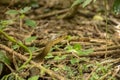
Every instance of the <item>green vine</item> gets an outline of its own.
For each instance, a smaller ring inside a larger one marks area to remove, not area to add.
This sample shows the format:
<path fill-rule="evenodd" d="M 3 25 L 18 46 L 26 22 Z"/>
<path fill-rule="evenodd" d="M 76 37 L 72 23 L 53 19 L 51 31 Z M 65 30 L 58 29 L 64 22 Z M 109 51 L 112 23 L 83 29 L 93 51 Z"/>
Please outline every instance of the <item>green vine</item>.
<path fill-rule="evenodd" d="M 20 67 L 19 67 L 18 71 L 19 70 L 25 67 L 25 65 L 29 63 L 32 58 L 32 54 L 31 50 L 28 49 L 23 43 L 19 42 L 17 42 L 14 38 L 10 36 L 2 30 L 0 28 L 0 33 L 4 35 L 8 40 L 19 45 L 21 47 L 25 49 L 30 55 L 27 61 L 23 63 L 24 64 Z"/>

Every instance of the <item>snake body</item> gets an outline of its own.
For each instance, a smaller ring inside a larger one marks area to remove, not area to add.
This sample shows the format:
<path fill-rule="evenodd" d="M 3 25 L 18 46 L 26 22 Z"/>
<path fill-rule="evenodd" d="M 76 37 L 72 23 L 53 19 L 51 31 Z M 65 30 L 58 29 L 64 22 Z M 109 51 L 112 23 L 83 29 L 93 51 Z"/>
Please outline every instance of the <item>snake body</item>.
<path fill-rule="evenodd" d="M 48 42 L 44 49 L 43 49 L 42 53 L 38 54 L 33 60 L 36 62 L 42 62 L 45 57 L 49 52 L 52 47 L 53 46 L 58 43 L 65 39 L 66 37 L 66 35 L 64 35 L 62 36 Z"/>

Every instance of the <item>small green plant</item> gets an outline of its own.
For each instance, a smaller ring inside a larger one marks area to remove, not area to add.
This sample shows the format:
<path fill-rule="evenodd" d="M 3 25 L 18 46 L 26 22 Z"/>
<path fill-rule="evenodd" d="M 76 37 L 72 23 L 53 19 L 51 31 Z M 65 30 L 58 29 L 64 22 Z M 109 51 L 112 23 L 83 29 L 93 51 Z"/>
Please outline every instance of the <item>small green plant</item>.
<path fill-rule="evenodd" d="M 3 29 L 10 25 L 14 23 L 13 20 L 1 20 L 0 23 L 0 29 Z"/>
<path fill-rule="evenodd" d="M 58 60 L 57 61 L 66 59 L 67 55 L 64 55 L 60 56 L 56 56 L 55 55 L 54 60 Z"/>
<path fill-rule="evenodd" d="M 90 80 L 104 80 L 101 78 L 104 78 L 103 76 L 107 74 L 111 69 L 112 64 L 109 64 L 105 65 L 98 63 L 100 62 L 95 62 L 97 63 L 95 64 L 97 68 L 96 69 L 93 73 L 92 71 L 92 74 Z M 107 78 L 109 79 L 110 76 L 108 75 L 109 76 L 105 78 L 108 79 Z"/>
<path fill-rule="evenodd" d="M 15 20 L 19 20 L 20 22 L 20 27 L 22 27 L 22 25 L 21 25 L 24 19 L 25 19 L 25 24 L 28 26 L 33 27 L 37 26 L 36 25 L 36 22 L 34 20 L 26 19 L 25 18 L 25 14 L 28 13 L 29 10 L 31 10 L 31 7 L 25 7 L 25 8 L 18 10 L 9 10 L 5 13 L 8 15 L 12 16 L 14 18 L 12 19 L 14 23 Z"/>
<path fill-rule="evenodd" d="M 35 40 L 36 40 L 37 37 L 35 36 L 31 36 L 33 37 L 29 37 L 25 39 L 25 42 L 31 42 Z"/>
<path fill-rule="evenodd" d="M 26 66 L 30 61 L 32 58 L 32 52 L 37 49 L 33 46 L 34 47 L 28 47 L 24 45 L 21 41 L 17 40 L 10 36 L 5 32 L 3 30 L 10 25 L 15 23 L 16 21 L 18 22 L 19 20 L 20 27 L 22 27 L 21 22 L 23 25 L 23 22 L 25 22 L 24 24 L 31 27 L 35 27 L 36 26 L 36 22 L 25 17 L 25 14 L 32 8 L 30 7 L 25 7 L 25 8 L 18 10 L 10 10 L 5 13 L 10 16 L 11 16 L 11 19 L 9 20 L 10 19 L 6 20 L 1 20 L 0 23 L 0 34 L 4 36 L 1 37 L 4 37 L 9 40 L 9 41 L 13 43 L 12 48 L 15 50 L 19 48 L 20 47 L 22 48 L 30 54 L 30 55 L 27 61 L 26 61 L 19 67 L 18 67 L 17 71 L 18 71 L 26 67 Z M 11 72 L 11 73 L 5 76 L 3 76 L 2 80 L 9 80 L 7 79 L 13 76 L 13 79 L 20 80 L 25 80 L 21 78 L 16 74 L 18 73 L 15 73 Z M 0 61 L 5 63 L 8 64 L 9 62 L 9 61 L 0 51 L 0 59 L 1 57 Z M 37 37 L 33 36 L 31 37 L 26 38 L 25 42 L 28 43 L 29 43 L 35 40 Z M 3 69 L 3 65 L 1 62 L 0 67 L 0 69 Z M 35 80 L 36 78 L 37 77 L 33 78 L 35 77 L 32 78 L 29 80 L 33 79 Z"/>
<path fill-rule="evenodd" d="M 67 52 L 74 52 L 78 54 L 76 55 L 87 55 L 93 52 L 93 50 L 92 49 L 82 50 L 82 46 L 79 44 L 74 44 L 73 46 L 69 45 L 65 47 L 65 50 L 67 50 Z"/>
<path fill-rule="evenodd" d="M 74 57 L 71 56 L 68 60 L 68 54 L 60 55 L 53 56 L 52 53 L 49 53 L 46 57 L 47 59 L 52 58 L 53 58 L 53 60 L 57 62 L 58 64 L 58 62 L 62 62 L 69 61 L 69 66 L 62 64 L 61 65 L 63 66 L 59 67 L 54 66 L 56 67 L 52 67 L 52 70 L 57 72 L 62 71 L 64 71 L 66 74 L 66 76 L 64 77 L 71 78 L 74 76 L 75 76 L 77 70 L 71 69 L 73 68 L 71 67 L 73 66 L 78 66 L 79 67 L 79 65 L 81 65 L 79 62 L 82 61 L 87 61 L 86 57 L 85 59 L 81 58 L 81 59 Z M 88 50 L 83 50 L 82 52 L 82 46 L 80 44 L 76 44 L 74 45 L 69 45 L 65 47 L 65 51 L 70 52 L 74 52 L 79 55 L 83 55 L 88 54 L 94 51 Z M 82 65 L 82 69 L 80 67 L 79 73 L 77 73 L 77 77 L 80 77 L 78 76 L 80 72 L 81 75 L 84 73 L 81 71 L 86 70 L 90 69 L 89 68 L 89 66 L 88 65 L 84 66 L 86 65 Z M 51 67 L 51 63 L 50 65 L 44 65 L 48 67 L 46 68 L 50 68 Z M 78 70 L 79 68 L 77 68 Z"/>

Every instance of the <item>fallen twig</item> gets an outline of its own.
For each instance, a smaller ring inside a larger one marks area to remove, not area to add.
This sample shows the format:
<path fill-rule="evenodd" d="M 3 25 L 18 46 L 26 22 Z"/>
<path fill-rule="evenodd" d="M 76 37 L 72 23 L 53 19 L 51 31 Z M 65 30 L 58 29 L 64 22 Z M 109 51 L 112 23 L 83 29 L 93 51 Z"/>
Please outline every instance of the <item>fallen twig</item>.
<path fill-rule="evenodd" d="M 65 10 L 54 11 L 49 13 L 43 14 L 45 15 L 40 15 L 36 17 L 32 18 L 35 19 L 39 19 L 48 17 L 60 14 L 67 12 L 69 9 L 63 9 Z"/>
<path fill-rule="evenodd" d="M 39 68 L 43 70 L 51 76 L 60 80 L 67 80 L 65 78 L 57 74 L 52 71 L 45 68 L 39 64 L 31 60 L 30 63 L 34 65 L 34 66 Z M 28 59 L 28 58 L 24 56 L 19 53 L 17 53 L 17 52 L 2 44 L 0 44 L 0 49 L 2 49 L 6 51 L 10 54 L 13 55 L 13 54 L 18 58 L 22 60 L 27 61 Z"/>
<path fill-rule="evenodd" d="M 116 49 L 110 50 L 113 48 L 111 47 L 107 49 L 109 50 L 105 51 L 104 49 L 98 49 L 98 51 L 91 53 L 87 55 L 82 54 L 84 55 L 78 55 L 81 57 L 89 57 L 102 56 L 106 54 L 107 54 L 107 56 L 114 54 L 119 54 L 120 53 L 120 49 Z M 66 54 L 72 54 L 69 52 L 62 51 L 60 52 L 52 52 L 53 55 L 63 54 L 61 55 Z M 112 47 L 115 48 L 117 47 Z M 100 52 L 100 50 L 101 50 L 101 51 Z"/>
<path fill-rule="evenodd" d="M 120 45 L 116 45 L 108 47 L 107 47 L 107 50 L 111 50 L 120 49 Z M 99 49 L 94 49 L 95 52 L 100 51 L 105 51 L 106 49 L 106 48 L 97 48 Z"/>
<path fill-rule="evenodd" d="M 116 49 L 118 50 L 114 50 L 102 51 L 94 52 L 90 54 L 86 55 L 80 55 L 83 56 L 92 56 L 90 57 L 95 56 L 102 56 L 106 54 L 108 55 L 106 56 L 112 55 L 110 54 L 115 54 L 120 53 L 120 50 Z"/>

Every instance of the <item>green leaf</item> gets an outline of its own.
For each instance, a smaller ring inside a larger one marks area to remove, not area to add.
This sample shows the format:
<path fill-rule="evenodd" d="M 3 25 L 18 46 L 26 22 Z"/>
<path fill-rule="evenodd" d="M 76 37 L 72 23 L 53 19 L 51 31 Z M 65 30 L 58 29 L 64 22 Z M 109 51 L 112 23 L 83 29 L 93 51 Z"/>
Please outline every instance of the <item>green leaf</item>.
<path fill-rule="evenodd" d="M 14 50 L 20 47 L 18 46 L 20 45 L 15 44 L 17 45 L 13 45 L 12 47 Z"/>
<path fill-rule="evenodd" d="M 62 60 L 66 58 L 67 56 L 68 55 L 64 55 L 62 56 L 58 57 L 60 56 L 55 56 L 54 60 Z"/>
<path fill-rule="evenodd" d="M 28 79 L 29 80 L 38 80 L 39 79 L 39 75 L 35 76 L 33 76 Z"/>
<path fill-rule="evenodd" d="M 7 25 L 10 25 L 14 23 L 15 22 L 11 19 L 12 20 L 1 20 L 0 23 L 0 29 L 4 29 L 5 28 L 9 26 Z"/>
<path fill-rule="evenodd" d="M 87 55 L 91 53 L 93 53 L 93 49 L 89 49 L 85 50 L 81 50 L 77 52 L 79 53 L 76 54 L 81 55 Z"/>
<path fill-rule="evenodd" d="M 82 6 L 85 7 L 93 1 L 94 2 L 97 0 L 78 0 L 74 1 L 74 2 L 71 7 L 73 7 L 82 3 Z"/>
<path fill-rule="evenodd" d="M 85 0 L 83 4 L 81 5 L 84 7 L 85 7 L 93 1 L 91 0 Z"/>
<path fill-rule="evenodd" d="M 67 38 L 67 39 L 69 42 L 72 38 L 72 36 L 68 35 Z"/>
<path fill-rule="evenodd" d="M 83 2 L 85 1 L 83 0 L 78 0 L 74 1 L 74 2 L 71 7 L 73 7 L 82 3 Z"/>
<path fill-rule="evenodd" d="M 16 10 L 9 10 L 5 13 L 7 14 L 12 15 L 17 15 L 19 12 Z"/>
<path fill-rule="evenodd" d="M 65 50 L 67 50 L 67 52 L 73 52 L 78 54 L 79 55 L 87 55 L 93 52 L 93 49 L 81 50 L 82 48 L 83 47 L 79 44 L 74 44 L 73 46 L 69 45 L 65 47 Z"/>
<path fill-rule="evenodd" d="M 113 9 L 116 14 L 119 14 L 120 12 L 120 0 L 115 0 L 113 5 Z"/>
<path fill-rule="evenodd" d="M 68 44 L 65 48 L 65 50 L 69 50 L 73 49 L 73 46 L 69 45 Z"/>
<path fill-rule="evenodd" d="M 0 30 L 2 30 L 6 27 L 5 26 L 1 26 L 0 24 Z"/>
<path fill-rule="evenodd" d="M 75 44 L 73 47 L 73 49 L 77 50 L 81 50 L 82 48 L 83 47 L 79 44 Z"/>
<path fill-rule="evenodd" d="M 31 7 L 26 7 L 22 9 L 19 11 L 21 14 L 27 13 L 30 9 L 31 11 Z"/>
<path fill-rule="evenodd" d="M 61 60 L 65 59 L 67 56 L 68 55 L 63 55 L 62 57 L 61 55 Z"/>
<path fill-rule="evenodd" d="M 53 67 L 52 69 L 55 71 L 58 71 L 60 69 L 58 68 Z"/>
<path fill-rule="evenodd" d="M 32 53 L 33 52 L 38 49 L 38 48 L 34 46 L 32 47 L 28 47 L 29 51 L 30 49 Z"/>
<path fill-rule="evenodd" d="M 62 59 L 58 56 L 57 56 L 53 59 L 56 60 L 60 60 Z"/>
<path fill-rule="evenodd" d="M 24 13 L 23 15 L 22 13 L 19 17 L 21 18 L 19 19 L 24 19 L 25 17 Z"/>
<path fill-rule="evenodd" d="M 78 53 L 78 51 L 74 49 L 71 49 L 66 52 L 71 52 Z"/>
<path fill-rule="evenodd" d="M 66 52 L 73 52 L 78 53 L 78 51 L 82 49 L 82 46 L 79 44 L 74 44 L 73 46 L 69 45 L 64 48 L 68 51 Z"/>
<path fill-rule="evenodd" d="M 7 26 L 13 24 L 15 22 L 12 20 L 1 20 L 0 23 L 0 25 L 5 26 Z"/>
<path fill-rule="evenodd" d="M 9 65 L 10 64 L 10 60 L 8 58 L 5 54 L 5 52 L 4 54 L 1 50 L 0 53 L 0 61 L 1 61 Z"/>
<path fill-rule="evenodd" d="M 36 36 L 32 36 L 27 38 L 26 37 L 25 42 L 31 42 L 37 39 L 37 37 Z"/>
<path fill-rule="evenodd" d="M 35 27 L 36 26 L 36 22 L 33 20 L 27 19 L 25 22 L 26 25 L 31 27 Z"/>
<path fill-rule="evenodd" d="M 74 64 L 79 62 L 79 60 L 75 58 L 74 58 L 70 60 L 71 64 L 74 65 Z"/>
<path fill-rule="evenodd" d="M 99 78 L 100 78 L 98 74 L 94 73 L 93 73 L 91 78 L 93 79 L 91 80 L 99 80 Z"/>
<path fill-rule="evenodd" d="M 70 67 L 69 66 L 65 66 L 64 65 L 63 70 L 70 70 Z"/>
<path fill-rule="evenodd" d="M 48 53 L 48 54 L 45 58 L 47 59 L 55 57 L 50 53 Z"/>

